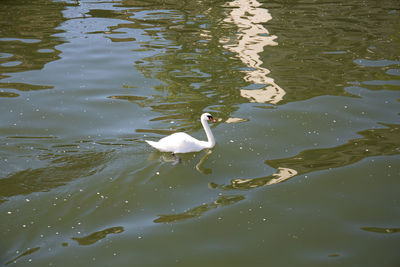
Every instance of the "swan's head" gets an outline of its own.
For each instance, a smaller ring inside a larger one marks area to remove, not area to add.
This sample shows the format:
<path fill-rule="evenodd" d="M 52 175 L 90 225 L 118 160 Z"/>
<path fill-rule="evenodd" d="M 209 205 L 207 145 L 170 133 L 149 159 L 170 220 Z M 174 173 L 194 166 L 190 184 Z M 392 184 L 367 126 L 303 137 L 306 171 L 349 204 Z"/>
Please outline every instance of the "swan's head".
<path fill-rule="evenodd" d="M 217 122 L 216 121 L 212 116 L 210 113 L 204 113 L 203 115 L 202 113 L 201 120 L 207 120 L 205 121 L 209 120 L 213 122 Z"/>

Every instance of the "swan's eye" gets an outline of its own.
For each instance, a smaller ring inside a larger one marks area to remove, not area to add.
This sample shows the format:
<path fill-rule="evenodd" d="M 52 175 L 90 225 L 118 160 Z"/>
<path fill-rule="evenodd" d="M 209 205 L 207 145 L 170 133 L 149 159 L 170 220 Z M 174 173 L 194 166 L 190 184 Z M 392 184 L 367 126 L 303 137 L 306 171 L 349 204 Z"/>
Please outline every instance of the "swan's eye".
<path fill-rule="evenodd" d="M 215 122 L 215 119 L 211 116 L 209 115 L 207 116 L 208 120 L 209 120 L 213 122 Z"/>

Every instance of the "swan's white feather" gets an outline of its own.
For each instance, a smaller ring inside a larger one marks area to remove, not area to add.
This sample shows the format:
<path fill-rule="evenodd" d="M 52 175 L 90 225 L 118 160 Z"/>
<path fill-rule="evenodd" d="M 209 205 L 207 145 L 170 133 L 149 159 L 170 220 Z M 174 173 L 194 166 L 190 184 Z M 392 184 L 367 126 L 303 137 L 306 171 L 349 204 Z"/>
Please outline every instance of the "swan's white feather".
<path fill-rule="evenodd" d="M 165 137 L 159 140 L 158 142 L 145 140 L 148 144 L 162 152 L 182 153 L 195 152 L 201 151 L 202 149 L 206 148 L 207 142 L 200 141 L 187 134 L 182 132 L 178 132 Z"/>
<path fill-rule="evenodd" d="M 204 113 L 201 117 L 201 122 L 204 128 L 207 135 L 208 141 L 201 141 L 196 139 L 185 133 L 181 132 L 175 133 L 165 137 L 161 139 L 157 142 L 153 141 L 145 140 L 149 145 L 153 147 L 162 152 L 182 153 L 197 152 L 202 150 L 206 148 L 211 148 L 215 145 L 215 141 L 208 124 L 207 125 L 207 120 L 211 120 L 215 122 L 215 121 L 209 113 Z"/>

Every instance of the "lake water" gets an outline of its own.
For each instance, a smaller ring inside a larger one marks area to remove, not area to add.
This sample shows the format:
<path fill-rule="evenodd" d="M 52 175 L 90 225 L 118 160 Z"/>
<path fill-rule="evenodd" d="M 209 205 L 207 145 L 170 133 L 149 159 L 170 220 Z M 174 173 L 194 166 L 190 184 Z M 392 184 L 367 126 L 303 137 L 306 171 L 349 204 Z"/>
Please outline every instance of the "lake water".
<path fill-rule="evenodd" d="M 101 1 L 2 0 L 0 6 L 0 264 L 7 266 L 289 266 L 400 266 L 400 1 L 314 1 L 310 0 L 290 1 L 245 0 L 225 1 L 124 0 Z M 218 121 L 210 126 L 218 142 L 212 150 L 180 155 L 181 162 L 177 163 L 172 155 L 156 151 L 143 140 L 156 140 L 175 131 L 184 131 L 200 139 L 206 138 L 198 117 L 204 112 L 210 112 Z"/>

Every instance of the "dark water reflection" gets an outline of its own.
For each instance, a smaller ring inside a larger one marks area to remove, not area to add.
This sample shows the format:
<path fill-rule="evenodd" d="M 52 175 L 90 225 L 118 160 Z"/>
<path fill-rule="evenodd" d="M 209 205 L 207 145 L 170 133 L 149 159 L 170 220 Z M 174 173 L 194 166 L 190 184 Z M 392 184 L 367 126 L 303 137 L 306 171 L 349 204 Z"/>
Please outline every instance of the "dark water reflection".
<path fill-rule="evenodd" d="M 39 249 L 40 251 L 40 247 L 34 247 L 36 248 L 29 249 L 26 251 L 20 254 L 20 255 L 5 263 L 5 265 L 8 265 L 12 263 L 16 263 L 18 259 L 19 259 L 32 254 L 38 251 Z"/>
<path fill-rule="evenodd" d="M 112 234 L 118 234 L 123 232 L 125 228 L 121 227 L 111 227 L 113 228 L 108 228 L 101 231 L 98 231 L 91 234 L 87 236 L 83 237 L 73 237 L 72 240 L 78 241 L 79 245 L 85 245 L 83 246 L 91 245 L 97 242 L 102 239 L 106 238 L 107 235 Z"/>
<path fill-rule="evenodd" d="M 240 69 L 244 67 L 241 61 L 219 44 L 220 40 L 225 39 L 230 32 L 236 38 L 236 25 L 228 22 L 222 22 L 227 13 L 223 2 L 211 6 L 207 3 L 200 3 L 193 1 L 184 5 L 181 9 L 176 7 L 176 4 L 169 4 L 164 1 L 160 2 L 123 1 L 122 7 L 132 7 L 130 15 L 124 18 L 132 22 L 128 24 L 124 23 L 112 28 L 111 32 L 118 32 L 124 28 L 131 28 L 144 29 L 146 35 L 150 37 L 149 41 L 143 42 L 137 40 L 141 47 L 137 51 L 155 51 L 150 57 L 143 57 L 135 66 L 145 77 L 159 80 L 163 83 L 154 88 L 163 94 L 137 102 L 141 107 L 149 107 L 163 115 L 152 120 L 166 121 L 172 118 L 178 118 L 180 131 L 199 127 L 192 122 L 197 120 L 198 114 L 207 109 L 218 113 L 218 117 L 227 120 L 238 108 L 238 104 L 247 102 L 240 94 L 240 88 L 249 85 Z M 142 12 L 141 6 L 146 6 L 146 12 Z"/>
<path fill-rule="evenodd" d="M 8 176 L 0 178 L 0 204 L 11 197 L 21 195 L 27 195 L 36 192 L 46 192 L 50 190 L 67 184 L 75 179 L 87 177 L 94 175 L 104 169 L 107 163 L 111 158 L 112 151 L 99 152 L 89 151 L 85 151 L 79 148 L 79 145 L 69 145 L 68 147 L 64 146 L 63 150 L 59 151 L 46 151 L 35 156 L 44 162 L 45 167 L 37 168 L 30 168 L 15 172 Z"/>
<path fill-rule="evenodd" d="M 376 61 L 399 58 L 397 48 L 400 43 L 398 35 L 393 33 L 399 30 L 398 15 L 398 2 L 388 0 L 377 3 L 372 1 L 349 1 L 345 3 L 340 1 L 311 3 L 306 1 L 290 1 L 286 2 L 276 1 L 270 2 L 269 8 L 276 18 L 268 22 L 268 28 L 272 33 L 279 32 L 279 44 L 282 49 L 277 54 L 271 47 L 265 47 L 263 56 L 273 70 L 275 78 L 287 92 L 284 102 L 298 101 L 321 95 L 348 95 L 343 89 L 346 83 L 357 82 L 362 82 L 366 79 L 389 80 L 390 76 L 385 75 L 386 67 L 377 65 L 372 68 L 355 68 L 350 62 L 367 59 Z M 305 75 L 309 68 L 304 68 L 305 64 L 318 71 L 319 75 Z M 370 19 L 370 12 L 374 12 L 374 19 Z M 281 18 L 291 17 L 283 23 Z M 284 49 L 294 46 L 299 49 Z M 374 87 L 368 85 L 369 89 Z"/>
<path fill-rule="evenodd" d="M 240 201 L 245 199 L 245 197 L 241 195 L 224 195 L 226 196 L 221 196 L 216 200 L 210 203 L 203 204 L 196 207 L 190 209 L 181 213 L 159 215 L 159 217 L 153 221 L 156 223 L 171 223 L 199 217 L 205 213 L 211 210 L 221 207 L 234 204 Z"/>
<path fill-rule="evenodd" d="M 11 76 L 7 73 L 12 73 L 36 70 L 42 69 L 45 64 L 59 59 L 60 51 L 55 47 L 65 42 L 54 35 L 62 31 L 57 28 L 62 22 L 66 20 L 63 16 L 62 12 L 68 4 L 61 2 L 54 2 L 50 0 L 41 0 L 33 2 L 29 1 L 6 1 L 0 2 L 0 26 L 1 28 L 0 45 L 1 54 L 0 59 L 0 78 L 3 79 Z M 0 88 L 7 89 L 6 93 L 11 94 L 10 90 L 14 89 L 21 91 L 52 89 L 53 85 L 46 85 L 15 82 L 11 80 L 0 82 Z"/>
<path fill-rule="evenodd" d="M 371 232 L 381 234 L 394 234 L 400 232 L 400 228 L 390 228 L 372 227 L 363 227 L 360 229 L 369 232 Z"/>
<path fill-rule="evenodd" d="M 397 56 L 397 51 L 392 49 L 400 42 L 393 34 L 393 28 L 398 27 L 395 13 L 389 13 L 397 8 L 396 2 L 388 1 L 377 6 L 371 2 L 361 3 L 354 1 L 346 4 L 322 3 L 314 6 L 300 2 L 282 3 L 269 3 L 270 11 L 279 18 L 274 20 L 269 19 L 270 13 L 265 9 L 246 1 L 235 1 L 227 5 L 224 1 L 211 6 L 207 3 L 187 3 L 179 9 L 175 4 L 163 2 L 123 1 L 121 7 L 131 8 L 128 13 L 122 11 L 118 13 L 98 10 L 92 15 L 117 18 L 123 18 L 132 23 L 126 23 L 110 28 L 110 33 L 118 33 L 124 28 L 143 29 L 151 40 L 143 42 L 135 40 L 142 47 L 135 51 L 153 51 L 152 55 L 136 62 L 135 66 L 145 77 L 157 79 L 162 83 L 154 88 L 162 94 L 137 102 L 142 107 L 149 107 L 163 116 L 153 119 L 167 122 L 172 118 L 177 118 L 179 130 L 188 130 L 199 127 L 193 124 L 199 114 L 206 109 L 218 113 L 218 117 L 226 120 L 236 111 L 241 103 L 252 102 L 279 104 L 307 99 L 322 95 L 352 96 L 344 90 L 346 84 L 362 84 L 371 89 L 378 88 L 361 77 L 374 77 L 382 83 L 391 77 L 384 75 L 388 67 L 378 65 L 368 70 L 356 68 L 347 62 L 355 62 L 364 58 L 392 58 Z M 381 31 L 370 31 L 372 22 L 361 23 L 372 8 L 385 20 L 389 19 L 390 26 Z M 285 16 L 294 9 L 296 13 L 285 25 L 285 32 L 278 37 L 268 34 L 281 30 L 282 24 L 280 18 Z M 312 68 L 319 70 L 320 75 L 313 78 L 302 73 L 308 70 L 303 64 L 313 61 Z M 390 82 L 381 89 L 398 90 L 398 83 L 391 87 Z M 272 67 L 274 76 L 282 85 L 277 85 L 273 78 L 267 78 Z M 350 19 L 338 20 L 338 15 L 348 14 Z M 346 35 L 342 39 L 340 32 L 349 27 L 355 29 L 346 31 Z M 302 48 L 295 51 L 285 48 L 294 45 Z M 321 30 L 320 21 L 324 21 L 324 28 Z M 274 48 L 278 43 L 283 49 Z M 265 87 L 257 90 L 257 84 Z M 279 62 L 285 62 L 282 69 Z M 268 89 L 277 93 L 267 93 Z M 385 51 L 384 56 L 378 51 Z M 309 17 L 316 18 L 310 22 Z M 259 61 L 262 55 L 264 62 Z M 243 43 L 247 38 L 249 43 Z"/>

